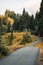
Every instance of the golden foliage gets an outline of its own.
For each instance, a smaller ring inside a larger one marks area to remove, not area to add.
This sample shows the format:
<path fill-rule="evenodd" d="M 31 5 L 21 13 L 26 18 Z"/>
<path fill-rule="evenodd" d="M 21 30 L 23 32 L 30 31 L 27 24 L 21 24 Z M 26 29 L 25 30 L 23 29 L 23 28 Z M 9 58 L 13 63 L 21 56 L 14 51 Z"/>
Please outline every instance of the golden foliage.
<path fill-rule="evenodd" d="M 8 17 L 8 21 L 9 21 L 11 25 L 15 22 L 14 21 L 12 18 Z"/>

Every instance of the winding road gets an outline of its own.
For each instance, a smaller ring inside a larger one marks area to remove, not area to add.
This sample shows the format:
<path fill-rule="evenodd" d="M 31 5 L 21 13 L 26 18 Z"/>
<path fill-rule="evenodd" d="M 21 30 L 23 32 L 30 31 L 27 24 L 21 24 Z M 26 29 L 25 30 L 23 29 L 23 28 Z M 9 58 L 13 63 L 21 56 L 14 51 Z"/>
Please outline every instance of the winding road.
<path fill-rule="evenodd" d="M 39 54 L 39 48 L 34 48 L 34 44 L 35 44 L 41 41 L 38 37 L 37 40 L 29 45 L 30 46 L 25 47 L 15 51 L 16 52 L 11 53 L 10 55 L 5 57 L 6 58 L 0 59 L 0 65 L 37 65 L 37 61 Z"/>
<path fill-rule="evenodd" d="M 37 40 L 33 42 L 28 46 L 35 46 L 33 45 L 37 44 L 42 41 L 40 37 L 35 37 L 36 39 Z"/>

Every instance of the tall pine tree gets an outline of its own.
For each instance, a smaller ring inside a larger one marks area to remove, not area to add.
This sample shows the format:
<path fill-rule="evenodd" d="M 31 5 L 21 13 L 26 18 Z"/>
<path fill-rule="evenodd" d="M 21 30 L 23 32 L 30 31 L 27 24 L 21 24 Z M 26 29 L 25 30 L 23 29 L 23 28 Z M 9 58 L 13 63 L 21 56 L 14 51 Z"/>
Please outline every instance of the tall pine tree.
<path fill-rule="evenodd" d="M 40 36 L 42 36 L 43 38 L 43 0 L 42 0 L 40 9 L 39 16 L 39 24 L 38 29 Z"/>
<path fill-rule="evenodd" d="M 42 18 L 43 16 L 43 0 L 42 0 L 40 10 L 39 14 L 39 18 Z"/>

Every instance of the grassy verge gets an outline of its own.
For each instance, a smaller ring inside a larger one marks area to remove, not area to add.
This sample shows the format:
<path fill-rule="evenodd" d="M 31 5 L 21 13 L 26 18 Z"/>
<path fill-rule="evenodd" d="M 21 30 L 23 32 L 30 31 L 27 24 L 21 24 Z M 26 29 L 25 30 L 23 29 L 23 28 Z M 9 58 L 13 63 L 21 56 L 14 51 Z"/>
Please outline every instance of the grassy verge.
<path fill-rule="evenodd" d="M 4 57 L 1 53 L 0 55 L 0 59 Z"/>
<path fill-rule="evenodd" d="M 39 42 L 41 43 L 35 44 L 35 47 L 40 47 L 38 48 L 43 47 L 43 42 Z"/>

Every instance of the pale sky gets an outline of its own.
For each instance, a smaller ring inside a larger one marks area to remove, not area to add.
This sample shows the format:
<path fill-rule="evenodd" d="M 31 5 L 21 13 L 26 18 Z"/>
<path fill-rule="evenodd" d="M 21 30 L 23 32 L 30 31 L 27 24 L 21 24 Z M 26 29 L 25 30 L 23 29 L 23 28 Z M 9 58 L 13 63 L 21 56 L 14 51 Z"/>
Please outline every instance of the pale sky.
<path fill-rule="evenodd" d="M 17 13 L 22 13 L 23 8 L 27 9 L 26 10 L 26 12 L 27 10 L 30 15 L 33 14 L 35 14 L 37 10 L 39 11 L 41 0 L 0 0 L 0 14 L 4 14 L 6 10 L 7 9 L 12 11 L 12 10 Z"/>

